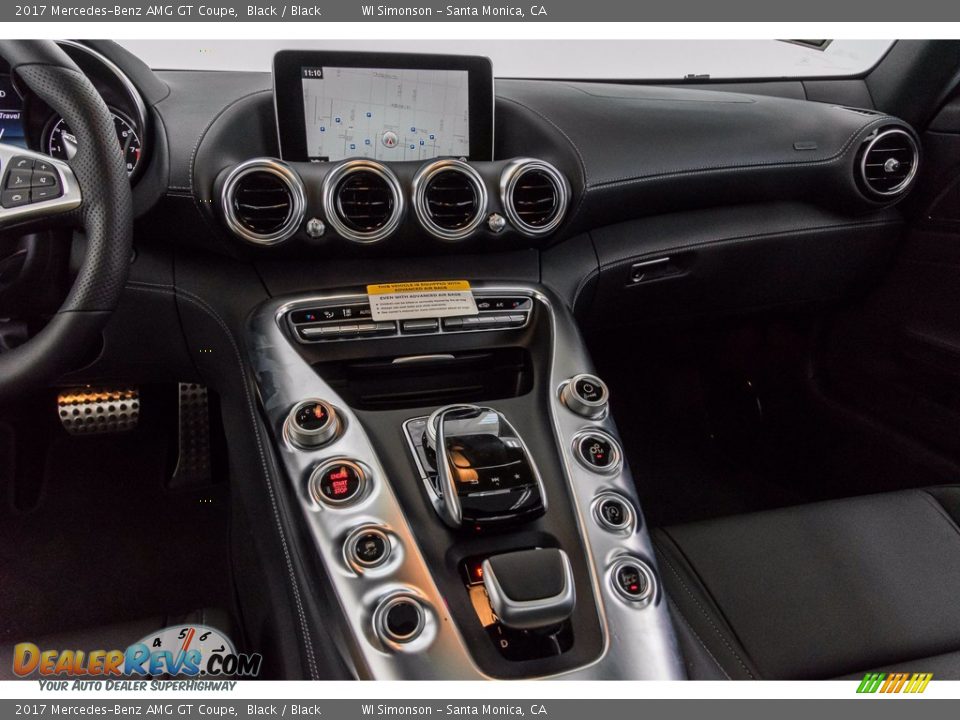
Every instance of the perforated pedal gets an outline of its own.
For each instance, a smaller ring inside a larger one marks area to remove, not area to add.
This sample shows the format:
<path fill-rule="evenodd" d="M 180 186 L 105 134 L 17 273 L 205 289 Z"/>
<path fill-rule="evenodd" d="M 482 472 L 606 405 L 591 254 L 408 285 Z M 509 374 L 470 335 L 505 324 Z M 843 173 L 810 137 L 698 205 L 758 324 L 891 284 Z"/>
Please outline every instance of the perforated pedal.
<path fill-rule="evenodd" d="M 102 434 L 127 432 L 136 428 L 139 420 L 140 404 L 139 391 L 135 388 L 116 389 L 100 388 L 80 388 L 63 392 L 58 395 L 58 411 L 61 422 L 66 431 L 73 435 Z"/>
<path fill-rule="evenodd" d="M 212 477 L 209 408 L 208 390 L 205 386 L 193 383 L 180 383 L 178 387 L 179 401 L 179 448 L 177 464 L 170 482 L 170 487 L 178 487 L 209 484 Z"/>

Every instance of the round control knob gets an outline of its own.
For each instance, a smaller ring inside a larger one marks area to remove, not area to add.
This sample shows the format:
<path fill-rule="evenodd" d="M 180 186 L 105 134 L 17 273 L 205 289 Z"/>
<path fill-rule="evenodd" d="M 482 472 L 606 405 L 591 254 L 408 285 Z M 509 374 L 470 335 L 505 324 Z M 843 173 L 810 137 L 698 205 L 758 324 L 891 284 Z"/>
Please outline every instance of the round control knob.
<path fill-rule="evenodd" d="M 349 563 L 358 571 L 362 571 L 378 567 L 386 563 L 390 556 L 392 548 L 390 538 L 384 530 L 376 526 L 363 526 L 352 531 L 345 541 L 344 550 Z"/>
<path fill-rule="evenodd" d="M 290 411 L 285 426 L 286 433 L 290 441 L 299 447 L 309 449 L 320 447 L 330 442 L 339 434 L 340 428 L 339 418 L 334 408 L 324 401 L 317 399 L 308 399 L 299 403 Z"/>
<path fill-rule="evenodd" d="M 615 493 L 607 492 L 599 496 L 594 505 L 595 517 L 600 526 L 609 531 L 617 533 L 621 533 L 631 529 L 634 524 L 635 516 L 632 504 L 626 499 Z"/>
<path fill-rule="evenodd" d="M 630 603 L 645 603 L 652 598 L 656 587 L 654 576 L 648 565 L 640 560 L 628 557 L 618 560 L 612 567 L 610 571 L 611 582 L 614 590 L 622 599 Z"/>
<path fill-rule="evenodd" d="M 381 639 L 389 643 L 400 644 L 410 643 L 420 636 L 426 626 L 426 612 L 420 600 L 411 594 L 403 593 L 398 593 L 387 597 L 380 602 L 374 614 L 374 624 L 377 632 Z"/>
<path fill-rule="evenodd" d="M 574 451 L 577 458 L 587 469 L 598 473 L 611 474 L 618 471 L 622 462 L 622 455 L 619 444 L 613 437 L 602 431 L 588 431 L 576 435 L 574 442 Z"/>
<path fill-rule="evenodd" d="M 579 374 L 570 379 L 561 389 L 561 399 L 568 409 L 577 414 L 589 418 L 598 418 L 606 412 L 609 396 L 609 392 L 604 382 L 594 375 L 588 374 Z"/>
<path fill-rule="evenodd" d="M 366 486 L 367 478 L 365 472 L 357 463 L 347 460 L 333 460 L 317 467 L 311 475 L 309 483 L 311 493 L 316 501 L 329 505 L 336 506 L 347 504 L 359 498 L 363 493 Z"/>

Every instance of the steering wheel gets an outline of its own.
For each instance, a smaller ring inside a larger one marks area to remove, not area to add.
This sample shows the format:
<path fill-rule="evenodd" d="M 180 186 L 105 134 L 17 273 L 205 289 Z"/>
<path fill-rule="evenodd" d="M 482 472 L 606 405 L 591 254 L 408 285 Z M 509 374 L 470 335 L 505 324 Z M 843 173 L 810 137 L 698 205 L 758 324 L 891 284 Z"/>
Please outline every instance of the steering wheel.
<path fill-rule="evenodd" d="M 29 232 L 58 227 L 80 228 L 86 233 L 87 249 L 83 264 L 62 306 L 40 332 L 15 348 L 0 353 L 0 400 L 49 384 L 74 367 L 102 331 L 117 304 L 128 275 L 132 245 L 133 219 L 130 185 L 118 146 L 113 123 L 105 102 L 76 64 L 53 41 L 1 40 L 0 57 L 31 91 L 61 116 L 78 138 L 78 150 L 69 163 L 14 146 L 0 143 L 0 234 Z"/>

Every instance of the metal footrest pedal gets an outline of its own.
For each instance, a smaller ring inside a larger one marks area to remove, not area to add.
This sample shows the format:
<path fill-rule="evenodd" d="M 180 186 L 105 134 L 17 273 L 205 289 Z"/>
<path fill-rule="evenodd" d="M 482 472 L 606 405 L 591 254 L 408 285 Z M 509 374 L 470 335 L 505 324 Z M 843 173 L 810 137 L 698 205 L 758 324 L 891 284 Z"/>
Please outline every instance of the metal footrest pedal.
<path fill-rule="evenodd" d="M 140 411 L 140 401 L 139 390 L 135 388 L 112 389 L 108 388 L 78 388 L 72 390 L 61 392 L 57 399 L 59 417 L 65 430 L 72 435 L 82 435 L 103 434 L 127 432 L 136 428 L 138 424 Z"/>
<path fill-rule="evenodd" d="M 178 387 L 179 401 L 179 447 L 177 464 L 170 482 L 170 487 L 182 487 L 192 485 L 208 485 L 212 479 L 211 456 L 211 437 L 208 390 L 205 386 L 193 383 L 180 383 Z"/>

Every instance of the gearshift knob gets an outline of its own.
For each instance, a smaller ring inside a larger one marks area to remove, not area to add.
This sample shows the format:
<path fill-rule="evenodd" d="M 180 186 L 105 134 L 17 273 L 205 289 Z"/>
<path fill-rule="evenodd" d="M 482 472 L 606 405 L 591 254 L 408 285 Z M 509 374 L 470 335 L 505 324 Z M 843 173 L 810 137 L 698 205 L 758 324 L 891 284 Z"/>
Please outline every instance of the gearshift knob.
<path fill-rule="evenodd" d="M 489 557 L 482 564 L 483 582 L 493 610 L 503 625 L 518 629 L 534 629 L 558 624 L 569 618 L 575 606 L 576 597 L 571 565 L 567 555 L 562 549 L 548 548 L 511 552 Z"/>
<path fill-rule="evenodd" d="M 453 528 L 524 522 L 543 514 L 546 508 L 546 496 L 541 478 L 531 455 L 517 432 L 501 413 L 490 408 L 471 405 L 450 405 L 435 411 L 428 419 L 425 432 L 425 445 L 435 454 L 437 502 L 433 504 L 443 520 Z"/>

